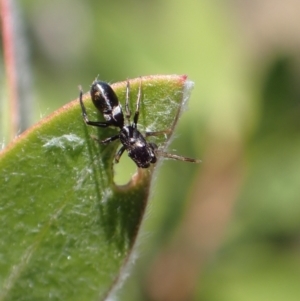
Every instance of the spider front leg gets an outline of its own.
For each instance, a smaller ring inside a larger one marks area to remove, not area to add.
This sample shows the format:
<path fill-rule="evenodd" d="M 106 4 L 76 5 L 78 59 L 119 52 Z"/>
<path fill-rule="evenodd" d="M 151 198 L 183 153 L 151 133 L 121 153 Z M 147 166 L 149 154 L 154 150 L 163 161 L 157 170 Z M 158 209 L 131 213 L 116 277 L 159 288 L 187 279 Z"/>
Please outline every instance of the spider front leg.
<path fill-rule="evenodd" d="M 116 155 L 115 156 L 115 162 L 118 163 L 119 163 L 119 161 L 122 155 L 126 149 L 125 146 L 122 146 L 118 151 Z"/>
<path fill-rule="evenodd" d="M 191 158 L 178 155 L 164 152 L 160 150 L 156 150 L 156 153 L 157 155 L 162 157 L 171 159 L 181 161 L 195 163 L 201 163 L 201 160 Z"/>
<path fill-rule="evenodd" d="M 130 85 L 128 79 L 127 82 L 126 89 L 126 93 L 125 110 L 125 114 L 127 121 L 128 124 L 130 124 L 131 111 L 129 107 L 130 90 Z"/>
<path fill-rule="evenodd" d="M 138 93 L 137 98 L 136 106 L 136 110 L 134 115 L 133 122 L 135 126 L 136 129 L 137 127 L 137 125 L 139 117 L 140 104 L 142 92 L 142 80 L 140 76 L 140 81 Z"/>
<path fill-rule="evenodd" d="M 152 143 L 149 143 L 149 145 L 153 150 L 156 156 L 158 156 L 175 160 L 188 162 L 195 163 L 199 163 L 202 161 L 200 160 L 191 158 L 174 154 L 165 152 L 158 148 L 156 144 Z M 170 131 L 172 130 L 164 130 L 166 131 L 150 132 L 146 132 L 146 136 L 154 136 L 172 132 Z"/>
<path fill-rule="evenodd" d="M 83 96 L 83 92 L 81 87 L 79 87 L 80 90 L 79 99 L 82 111 L 82 115 L 84 122 L 88 125 L 99 127 L 107 127 L 111 125 L 107 122 L 95 121 L 90 121 L 87 114 L 86 109 L 83 103 L 82 96 Z"/>
<path fill-rule="evenodd" d="M 157 136 L 165 134 L 167 135 L 171 133 L 171 129 L 166 129 L 168 130 L 154 131 L 149 132 L 151 131 L 149 131 L 145 133 L 146 137 L 153 136 Z"/>

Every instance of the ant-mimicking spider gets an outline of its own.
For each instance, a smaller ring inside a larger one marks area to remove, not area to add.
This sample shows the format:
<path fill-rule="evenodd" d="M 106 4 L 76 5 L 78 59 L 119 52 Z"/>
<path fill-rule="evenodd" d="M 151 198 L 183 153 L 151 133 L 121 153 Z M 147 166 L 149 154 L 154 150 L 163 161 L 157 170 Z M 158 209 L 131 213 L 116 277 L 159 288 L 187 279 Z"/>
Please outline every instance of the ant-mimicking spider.
<path fill-rule="evenodd" d="M 90 121 L 87 114 L 82 98 L 83 94 L 82 88 L 80 87 L 79 99 L 82 111 L 83 120 L 88 125 L 105 128 L 111 126 L 118 127 L 120 130 L 118 134 L 107 138 L 99 142 L 103 144 L 107 144 L 115 140 L 119 139 L 122 145 L 115 156 L 115 162 L 118 163 L 120 158 L 126 149 L 128 156 L 134 161 L 139 168 L 148 168 L 152 164 L 156 163 L 158 156 L 189 162 L 197 163 L 201 162 L 198 160 L 164 152 L 158 149 L 158 145 L 146 141 L 145 137 L 158 135 L 169 132 L 168 130 L 156 132 L 146 132 L 144 137 L 142 133 L 138 130 L 137 126 L 139 115 L 141 96 L 142 81 L 140 81 L 135 112 L 132 123 L 130 122 L 131 112 L 129 108 L 129 101 L 130 85 L 127 79 L 125 109 L 125 116 L 127 120 L 127 125 L 124 124 L 124 115 L 117 96 L 109 84 L 96 79 L 92 84 L 90 91 L 91 98 L 95 106 L 103 115 L 105 121 Z"/>

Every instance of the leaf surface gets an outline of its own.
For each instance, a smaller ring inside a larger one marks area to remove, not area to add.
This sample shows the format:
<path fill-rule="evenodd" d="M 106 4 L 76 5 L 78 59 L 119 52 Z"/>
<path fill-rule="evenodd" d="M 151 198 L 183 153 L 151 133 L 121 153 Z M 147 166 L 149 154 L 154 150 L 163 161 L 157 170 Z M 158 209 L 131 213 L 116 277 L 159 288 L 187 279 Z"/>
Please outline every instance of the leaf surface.
<path fill-rule="evenodd" d="M 115 141 L 107 145 L 98 144 L 91 136 L 103 139 L 117 133 L 119 129 L 111 128 L 105 129 L 86 126 L 82 119 L 78 99 L 66 105 L 43 120 L 20 136 L 0 154 L 0 300 L 103 300 L 119 277 L 123 266 L 127 261 L 132 250 L 147 203 L 152 176 L 154 168 L 139 170 L 126 186 L 115 186 L 113 176 L 113 158 L 121 143 Z M 142 99 L 140 112 L 139 127 L 141 131 L 154 131 L 174 128 L 183 104 L 186 100 L 193 84 L 184 76 L 171 75 L 142 77 Z M 83 98 L 91 121 L 104 119 L 95 109 L 87 92 Z M 131 111 L 135 112 L 135 105 L 140 78 L 130 80 L 131 90 Z M 112 85 L 124 108 L 126 85 L 126 81 Z M 169 135 L 148 138 L 163 148 L 167 144 Z"/>

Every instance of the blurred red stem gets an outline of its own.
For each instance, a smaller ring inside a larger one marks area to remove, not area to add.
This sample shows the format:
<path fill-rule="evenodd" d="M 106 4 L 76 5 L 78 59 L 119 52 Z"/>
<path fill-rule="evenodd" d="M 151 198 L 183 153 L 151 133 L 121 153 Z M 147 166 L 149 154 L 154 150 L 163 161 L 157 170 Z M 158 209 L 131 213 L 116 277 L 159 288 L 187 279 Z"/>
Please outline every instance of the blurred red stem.
<path fill-rule="evenodd" d="M 16 135 L 19 127 L 18 108 L 17 82 L 16 71 L 15 53 L 14 44 L 13 18 L 12 14 L 11 3 L 12 0 L 0 0 L 0 9 L 2 33 L 3 44 L 4 60 L 8 85 L 9 101 L 9 106 L 10 133 L 9 135 L 12 140 Z"/>

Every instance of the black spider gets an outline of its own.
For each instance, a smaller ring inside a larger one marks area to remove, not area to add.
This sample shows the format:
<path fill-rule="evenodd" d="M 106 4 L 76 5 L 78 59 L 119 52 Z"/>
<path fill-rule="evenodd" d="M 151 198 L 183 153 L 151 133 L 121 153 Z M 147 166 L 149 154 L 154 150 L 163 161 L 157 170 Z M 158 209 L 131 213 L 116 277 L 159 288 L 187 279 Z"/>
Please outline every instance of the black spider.
<path fill-rule="evenodd" d="M 109 127 L 111 126 L 118 127 L 120 130 L 118 134 L 107 138 L 99 142 L 106 144 L 118 139 L 122 142 L 122 146 L 114 157 L 117 164 L 125 149 L 128 153 L 128 156 L 135 162 L 138 167 L 143 168 L 148 168 L 152 164 L 156 163 L 157 159 L 157 156 L 161 156 L 184 161 L 197 163 L 201 161 L 163 152 L 159 150 L 156 144 L 148 142 L 146 140 L 142 133 L 138 130 L 137 125 L 139 117 L 139 112 L 141 96 L 141 80 L 140 83 L 135 111 L 132 124 L 130 121 L 131 113 L 129 106 L 129 95 L 130 89 L 129 82 L 127 80 L 125 110 L 125 116 L 127 120 L 127 125 L 124 124 L 124 116 L 121 105 L 115 93 L 109 84 L 101 81 L 95 80 L 92 85 L 90 90 L 91 98 L 96 108 L 103 114 L 105 121 L 90 121 L 83 103 L 82 98 L 83 93 L 80 87 L 80 92 L 79 99 L 82 110 L 82 115 L 85 122 L 88 125 L 99 127 Z M 152 136 L 170 132 L 167 129 L 166 131 L 152 132 L 146 132 L 145 136 Z"/>

